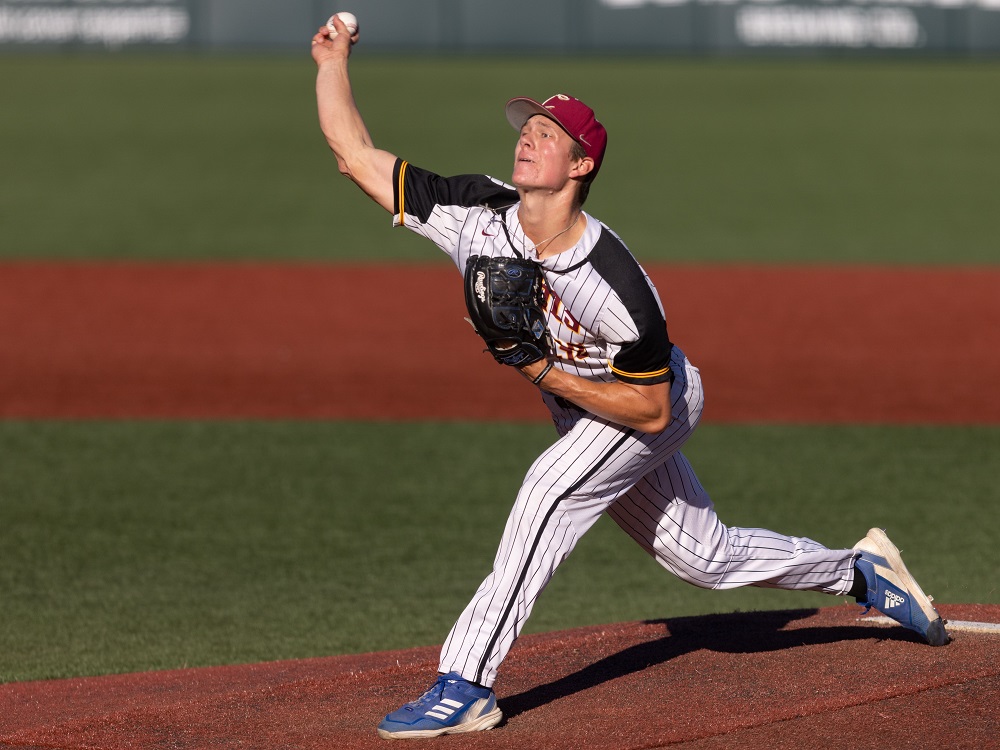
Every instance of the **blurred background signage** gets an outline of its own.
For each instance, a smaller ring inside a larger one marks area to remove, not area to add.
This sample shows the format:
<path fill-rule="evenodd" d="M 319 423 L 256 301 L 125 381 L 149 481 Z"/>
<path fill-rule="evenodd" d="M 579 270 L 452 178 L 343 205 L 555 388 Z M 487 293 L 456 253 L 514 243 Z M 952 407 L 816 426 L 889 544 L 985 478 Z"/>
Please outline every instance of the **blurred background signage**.
<path fill-rule="evenodd" d="M 1000 0 L 546 0 L 504 0 L 357 0 L 350 8 L 358 13 L 367 47 L 395 51 L 483 52 L 514 51 L 580 54 L 622 52 L 709 55 L 753 54 L 758 52 L 823 53 L 910 51 L 962 55 L 1000 53 Z M 0 47 L 76 46 L 115 49 L 137 46 L 181 47 L 205 50 L 301 50 L 317 26 L 340 5 L 321 0 L 0 0 Z"/>
<path fill-rule="evenodd" d="M 0 43 L 53 45 L 66 44 L 93 44 L 112 48 L 138 44 L 175 44 L 188 40 L 191 30 L 191 14 L 186 0 L 77 0 L 70 2 L 63 0 L 1 0 L 0 5 Z"/>

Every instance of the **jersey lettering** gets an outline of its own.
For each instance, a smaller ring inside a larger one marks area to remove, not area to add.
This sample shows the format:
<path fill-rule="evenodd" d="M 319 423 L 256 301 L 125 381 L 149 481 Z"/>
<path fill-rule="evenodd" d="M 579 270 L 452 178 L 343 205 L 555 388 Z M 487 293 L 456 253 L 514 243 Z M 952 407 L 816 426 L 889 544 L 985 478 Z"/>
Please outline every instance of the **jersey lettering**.
<path fill-rule="evenodd" d="M 550 289 L 546 283 L 544 290 L 544 312 L 557 320 L 563 325 L 576 334 L 582 334 L 583 330 L 581 325 L 570 313 L 558 295 Z"/>
<path fill-rule="evenodd" d="M 557 349 L 565 356 L 563 358 L 581 361 L 586 360 L 588 355 L 587 347 L 582 344 L 565 342 L 555 338 L 553 340 Z"/>

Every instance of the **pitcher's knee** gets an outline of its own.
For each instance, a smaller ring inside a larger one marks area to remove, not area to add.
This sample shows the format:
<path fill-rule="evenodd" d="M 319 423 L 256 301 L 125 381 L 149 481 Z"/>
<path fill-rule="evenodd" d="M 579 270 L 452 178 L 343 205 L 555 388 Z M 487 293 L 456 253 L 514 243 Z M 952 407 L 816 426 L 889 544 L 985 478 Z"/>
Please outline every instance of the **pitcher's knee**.
<path fill-rule="evenodd" d="M 674 566 L 671 569 L 678 578 L 686 583 L 702 589 L 716 589 L 721 587 L 725 578 L 726 567 L 708 566 L 703 569 L 695 568 L 687 566 Z"/>

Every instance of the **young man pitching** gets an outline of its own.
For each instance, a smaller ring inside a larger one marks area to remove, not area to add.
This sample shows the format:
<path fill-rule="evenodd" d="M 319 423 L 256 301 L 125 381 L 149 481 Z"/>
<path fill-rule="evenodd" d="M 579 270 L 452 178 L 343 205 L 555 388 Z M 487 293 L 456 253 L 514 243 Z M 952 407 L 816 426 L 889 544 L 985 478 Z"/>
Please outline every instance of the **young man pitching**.
<path fill-rule="evenodd" d="M 608 134 L 587 104 L 562 93 L 541 102 L 521 97 L 506 103 L 506 117 L 517 133 L 510 184 L 480 174 L 444 178 L 375 147 L 353 99 L 348 70 L 349 53 L 359 37 L 337 21 L 333 38 L 325 26 L 312 39 L 312 55 L 318 66 L 317 96 L 320 125 L 343 173 L 393 216 L 393 222 L 429 239 L 450 256 L 463 274 L 472 259 L 514 258 L 531 262 L 545 282 L 533 312 L 545 323 L 541 358 L 508 358 L 512 368 L 537 386 L 560 436 L 529 468 L 505 527 L 492 570 L 458 618 L 441 650 L 438 679 L 424 695 L 387 715 L 377 727 L 380 737 L 417 738 L 490 729 L 503 718 L 491 687 L 500 666 L 553 573 L 604 512 L 666 569 L 695 586 L 718 589 L 755 585 L 853 596 L 938 645 L 948 642 L 942 619 L 901 562 L 898 551 L 881 530 L 873 529 L 852 549 L 830 549 L 809 539 L 764 530 L 724 526 L 681 449 L 700 421 L 704 399 L 699 371 L 669 337 L 661 301 L 649 278 L 616 234 L 582 209 L 590 188 L 603 163 Z M 505 362 L 503 342 L 493 354 Z"/>

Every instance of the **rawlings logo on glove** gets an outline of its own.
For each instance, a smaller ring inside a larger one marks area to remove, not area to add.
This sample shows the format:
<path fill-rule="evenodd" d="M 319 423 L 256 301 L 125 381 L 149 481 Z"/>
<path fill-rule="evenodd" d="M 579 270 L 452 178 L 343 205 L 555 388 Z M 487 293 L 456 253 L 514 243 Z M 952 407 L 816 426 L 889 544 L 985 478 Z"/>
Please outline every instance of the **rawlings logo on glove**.
<path fill-rule="evenodd" d="M 547 358 L 552 348 L 542 308 L 543 298 L 543 275 L 539 265 L 529 260 L 505 257 L 492 257 L 475 255 L 470 257 L 465 272 L 465 298 L 471 324 L 485 342 L 489 351 L 499 363 L 512 366 L 523 366 Z"/>
<path fill-rule="evenodd" d="M 476 279 L 474 289 L 477 299 L 482 303 L 486 301 L 486 288 L 485 283 L 486 273 L 482 271 L 478 271 L 476 274 Z"/>

